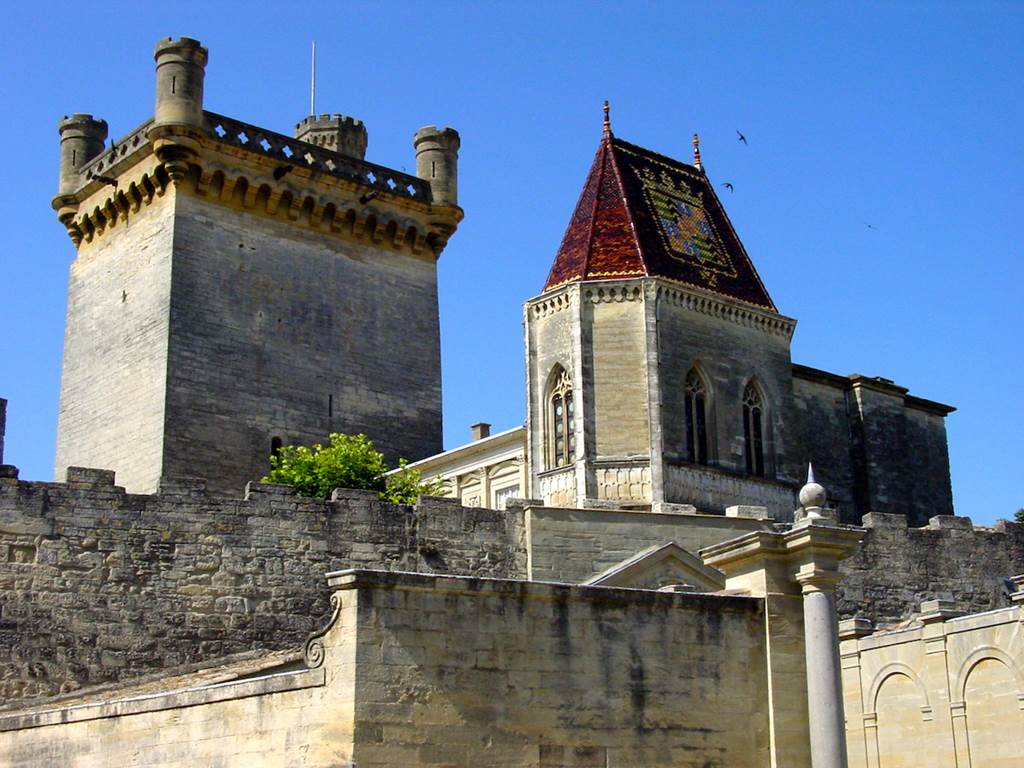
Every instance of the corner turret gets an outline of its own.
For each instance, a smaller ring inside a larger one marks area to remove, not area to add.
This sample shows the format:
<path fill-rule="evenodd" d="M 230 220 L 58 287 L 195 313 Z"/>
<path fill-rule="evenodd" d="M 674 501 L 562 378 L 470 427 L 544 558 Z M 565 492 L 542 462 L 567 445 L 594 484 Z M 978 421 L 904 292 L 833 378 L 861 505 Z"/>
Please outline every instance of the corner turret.
<path fill-rule="evenodd" d="M 434 126 L 428 126 L 418 130 L 414 136 L 414 146 L 416 154 L 417 176 L 429 182 L 431 186 L 433 201 L 436 205 L 457 206 L 457 167 L 460 138 L 457 131 L 447 127 L 442 130 Z"/>
<path fill-rule="evenodd" d="M 323 114 L 318 116 L 312 115 L 305 118 L 295 126 L 294 135 L 296 139 L 336 152 L 344 156 L 364 160 L 368 141 L 368 134 L 365 126 L 360 120 L 340 114 Z"/>
<path fill-rule="evenodd" d="M 189 171 L 189 163 L 198 155 L 199 143 L 189 132 L 201 132 L 204 126 L 203 97 L 205 69 L 208 59 L 208 50 L 197 40 L 184 37 L 178 39 L 164 38 L 157 43 L 154 54 L 156 65 L 156 102 L 153 123 L 148 135 L 157 157 L 163 164 L 172 182 L 178 184 Z"/>
<path fill-rule="evenodd" d="M 208 59 L 208 50 L 197 40 L 183 36 L 176 40 L 172 38 L 162 39 L 157 43 L 154 54 L 156 65 L 156 101 L 153 126 L 180 125 L 203 127 L 203 100 L 205 69 Z"/>
<path fill-rule="evenodd" d="M 108 133 L 108 126 L 104 120 L 96 119 L 90 114 L 76 113 L 59 120 L 58 127 L 60 138 L 60 169 L 59 196 L 72 195 L 77 192 L 82 183 L 79 170 L 103 151 Z"/>

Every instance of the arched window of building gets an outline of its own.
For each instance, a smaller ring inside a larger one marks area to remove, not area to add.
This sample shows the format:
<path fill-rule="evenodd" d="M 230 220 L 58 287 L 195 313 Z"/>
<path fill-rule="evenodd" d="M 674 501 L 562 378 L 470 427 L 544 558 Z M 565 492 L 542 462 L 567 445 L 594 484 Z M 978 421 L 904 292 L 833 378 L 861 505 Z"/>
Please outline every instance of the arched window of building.
<path fill-rule="evenodd" d="M 765 411 L 764 400 L 759 389 L 754 382 L 749 382 L 746 387 L 743 394 L 743 410 L 746 470 L 748 474 L 763 477 L 765 476 L 764 450 L 764 429 Z"/>
<path fill-rule="evenodd" d="M 707 417 L 707 410 L 708 392 L 704 381 L 696 369 L 691 369 L 685 380 L 685 422 L 687 458 L 692 462 L 699 464 L 708 464 Z"/>
<path fill-rule="evenodd" d="M 569 465 L 575 458 L 575 410 L 571 378 L 564 369 L 558 366 L 552 374 L 548 397 L 548 409 L 549 441 L 548 439 L 549 467 L 554 468 Z"/>

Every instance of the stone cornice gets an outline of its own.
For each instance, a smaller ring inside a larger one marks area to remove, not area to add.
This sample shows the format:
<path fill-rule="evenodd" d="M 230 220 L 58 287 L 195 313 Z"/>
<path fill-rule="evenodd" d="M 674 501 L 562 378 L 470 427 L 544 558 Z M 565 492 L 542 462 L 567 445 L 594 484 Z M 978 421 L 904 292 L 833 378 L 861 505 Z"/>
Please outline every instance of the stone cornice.
<path fill-rule="evenodd" d="M 526 312 L 537 318 L 555 314 L 572 306 L 574 290 L 569 286 L 563 286 L 544 293 L 537 297 L 526 302 Z"/>
<path fill-rule="evenodd" d="M 462 209 L 452 206 L 433 206 L 429 200 L 429 185 L 420 179 L 341 156 L 324 149 L 249 126 L 252 141 L 241 144 L 237 137 L 248 126 L 207 112 L 207 131 L 175 126 L 154 127 L 150 120 L 81 169 L 82 185 L 74 194 L 58 196 L 53 204 L 76 246 L 103 235 L 174 186 L 179 193 L 197 195 L 216 203 L 354 241 L 384 244 L 423 258 L 437 258 L 462 217 Z M 220 136 L 216 129 L 226 126 L 233 132 Z"/>
<path fill-rule="evenodd" d="M 658 299 L 674 306 L 707 315 L 789 340 L 793 335 L 796 325 L 795 319 L 736 300 L 663 278 L 648 279 L 654 282 Z"/>
<path fill-rule="evenodd" d="M 526 302 L 535 317 L 541 317 L 569 306 L 569 290 L 574 286 L 578 287 L 582 301 L 596 303 L 634 301 L 650 298 L 692 311 L 707 315 L 789 340 L 795 331 L 796 320 L 764 309 L 661 277 L 636 277 L 616 280 L 577 281 L 559 286 Z"/>
<path fill-rule="evenodd" d="M 855 389 L 867 389 L 902 399 L 905 406 L 940 416 L 945 416 L 955 411 L 955 407 L 909 394 L 908 389 L 881 377 L 870 377 L 859 374 L 850 374 L 845 376 L 800 364 L 794 363 L 791 370 L 794 377 L 847 391 Z"/>

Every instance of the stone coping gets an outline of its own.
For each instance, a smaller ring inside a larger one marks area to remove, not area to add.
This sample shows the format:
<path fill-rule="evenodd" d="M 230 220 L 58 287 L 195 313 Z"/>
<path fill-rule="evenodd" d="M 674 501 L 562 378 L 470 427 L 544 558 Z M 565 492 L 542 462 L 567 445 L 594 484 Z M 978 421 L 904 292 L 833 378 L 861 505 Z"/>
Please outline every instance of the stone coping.
<path fill-rule="evenodd" d="M 696 512 L 674 511 L 653 512 L 649 510 L 599 507 L 556 507 L 539 504 L 528 504 L 523 507 L 528 512 L 539 512 L 569 515 L 577 514 L 592 515 L 616 515 L 633 516 L 638 523 L 643 520 L 660 523 L 667 519 L 683 521 L 688 525 L 696 525 L 703 521 L 713 521 L 724 523 L 723 528 L 734 527 L 741 532 L 771 531 L 775 521 L 767 518 L 741 517 Z"/>
<path fill-rule="evenodd" d="M 22 710 L 0 717 L 0 731 L 11 731 L 172 709 L 209 704 L 229 700 L 323 686 L 327 676 L 323 668 L 272 673 L 261 676 L 146 694 L 107 699 L 49 709 Z"/>
<path fill-rule="evenodd" d="M 1003 624 L 1011 624 L 1023 618 L 1015 614 L 1021 609 L 1016 606 L 1009 606 L 984 612 L 954 617 L 941 622 L 945 636 L 954 635 Z M 923 634 L 924 624 L 920 622 L 919 618 L 915 618 L 909 625 L 877 630 L 873 633 L 857 640 L 859 650 L 899 645 L 920 640 Z"/>
<path fill-rule="evenodd" d="M 745 595 L 692 592 L 662 592 L 646 589 L 597 586 L 571 585 L 555 582 L 486 578 L 365 569 L 347 569 L 326 574 L 328 586 L 335 590 L 356 590 L 361 589 L 394 590 L 488 597 L 493 596 L 545 601 L 559 601 L 589 603 L 615 603 L 651 606 L 658 605 L 683 609 L 692 608 L 703 610 L 711 608 L 745 612 L 750 611 L 759 612 L 764 604 L 762 598 Z"/>

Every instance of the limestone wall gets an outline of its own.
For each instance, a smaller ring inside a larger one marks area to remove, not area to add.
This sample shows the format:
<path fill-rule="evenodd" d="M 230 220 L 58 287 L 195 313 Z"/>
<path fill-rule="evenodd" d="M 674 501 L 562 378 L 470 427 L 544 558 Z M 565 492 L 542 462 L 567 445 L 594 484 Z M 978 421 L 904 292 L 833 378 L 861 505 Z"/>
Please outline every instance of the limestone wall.
<path fill-rule="evenodd" d="M 133 495 L 112 484 L 113 474 L 88 470 L 73 472 L 68 483 L 29 483 L 0 477 L 0 701 L 43 696 L 254 648 L 283 648 L 300 642 L 320 621 L 328 606 L 322 575 L 331 570 L 358 565 L 416 571 L 512 576 L 525 571 L 525 554 L 518 525 L 521 515 L 459 507 L 454 500 L 425 499 L 415 509 L 380 503 L 368 492 L 339 492 L 331 503 L 297 497 L 278 486 L 254 486 L 246 499 L 212 498 L 195 482 L 166 483 L 160 495 Z"/>
<path fill-rule="evenodd" d="M 102 692 L 57 705 L 0 716 L 0 767 L 74 765 L 83 768 L 111 765 L 303 766 L 307 768 L 470 768 L 603 768 L 607 766 L 767 768 L 770 763 L 764 600 L 755 598 L 656 593 L 411 574 L 357 571 L 333 575 L 338 617 L 318 642 L 323 652 L 306 654 L 314 669 L 267 668 L 257 673 L 226 669 L 218 676 Z M 802 701 L 802 690 L 777 691 L 792 703 Z"/>
<path fill-rule="evenodd" d="M 356 762 L 359 768 L 394 766 L 519 766 L 539 768 L 626 766 L 693 768 L 720 765 L 736 768 L 768 765 L 768 706 L 762 600 L 490 581 L 375 574 L 376 588 L 360 590 L 356 691 Z"/>
<path fill-rule="evenodd" d="M 841 644 L 849 761 L 851 768 L 921 765 L 925 755 L 928 765 L 994 768 L 1016 768 L 1024 763 L 1024 609 L 1016 607 L 943 621 L 943 613 L 934 603 L 912 628 L 858 638 L 853 632 Z"/>
<path fill-rule="evenodd" d="M 924 525 L 934 515 L 952 515 L 953 508 L 944 413 L 953 409 L 910 396 L 906 389 L 885 380 L 859 376 L 845 377 L 798 365 L 794 367 L 793 383 L 796 423 L 806 459 L 814 463 L 817 478 L 829 489 L 831 501 L 838 505 L 843 522 L 856 524 L 868 511 L 879 510 L 906 515 L 911 525 Z"/>
<path fill-rule="evenodd" d="M 949 599 L 961 610 L 973 612 L 1005 607 L 1007 603 L 1006 579 L 1024 571 L 1024 524 L 1002 521 L 991 528 L 973 527 L 969 518 L 942 516 L 934 518 L 925 527 L 909 528 L 903 515 L 869 513 L 862 522 L 868 530 L 856 554 L 842 563 L 843 580 L 839 588 L 838 613 L 843 617 L 862 615 L 883 626 L 910 617 L 922 600 Z"/>
<path fill-rule="evenodd" d="M 674 542 L 693 554 L 704 547 L 719 543 L 754 530 L 771 530 L 771 521 L 709 515 L 663 514 L 595 509 L 565 509 L 533 507 L 527 510 L 526 526 L 530 543 L 529 558 L 529 576 L 532 580 L 580 583 L 650 547 Z"/>
<path fill-rule="evenodd" d="M 631 285 L 614 285 L 588 284 L 581 289 L 581 337 L 583 376 L 583 409 L 580 414 L 585 419 L 586 453 L 589 461 L 616 460 L 639 458 L 650 462 L 650 439 L 645 319 L 642 286 L 637 280 Z M 626 489 L 621 496 L 639 501 L 651 501 L 650 484 L 632 483 L 636 495 L 629 496 L 630 483 L 598 482 L 598 487 L 610 485 Z M 593 498 L 619 498 L 598 492 Z"/>
<path fill-rule="evenodd" d="M 86 470 L 73 473 L 68 483 L 21 482 L 14 477 L 0 477 L 0 699 L 29 699 L 255 648 L 284 648 L 302 640 L 326 610 L 327 596 L 320 579 L 330 570 L 355 566 L 580 583 L 650 547 L 673 541 L 691 552 L 750 531 L 771 529 L 771 521 L 719 516 L 517 507 L 502 511 L 461 507 L 453 500 L 426 499 L 415 509 L 382 504 L 366 492 L 339 492 L 334 502 L 296 498 L 277 486 L 254 485 L 245 500 L 208 495 L 197 481 L 166 481 L 160 495 L 126 495 L 108 473 Z M 924 598 L 948 598 L 965 610 L 983 610 L 1005 606 L 1003 578 L 1024 571 L 1024 524 L 1003 523 L 992 529 L 973 529 L 965 519 L 938 518 L 930 528 L 907 529 L 901 516 L 871 514 L 861 551 L 845 563 L 838 608 L 844 617 L 857 613 L 885 624 L 907 616 Z"/>
<path fill-rule="evenodd" d="M 742 399 L 745 386 L 754 379 L 764 394 L 766 415 L 764 440 L 766 476 L 792 484 L 799 481 L 801 465 L 805 459 L 792 416 L 790 334 L 738 321 L 739 312 L 723 316 L 704 311 L 690 303 L 669 285 L 659 287 L 657 310 L 658 377 L 662 407 L 661 412 L 665 461 L 672 463 L 686 461 L 684 383 L 688 373 L 695 365 L 707 382 L 709 461 L 711 465 L 742 475 L 746 472 Z M 666 501 L 686 501 L 672 497 L 666 488 Z"/>
<path fill-rule="evenodd" d="M 367 433 L 392 464 L 400 457 L 415 460 L 441 451 L 440 349 L 434 254 L 417 257 L 369 242 L 360 244 L 323 236 L 287 222 L 242 212 L 191 195 L 179 194 L 174 221 L 174 271 L 168 366 L 166 450 L 163 475 L 197 475 L 207 467 L 211 490 L 239 495 L 249 480 L 258 480 L 267 470 L 273 436 L 287 444 L 323 441 L 330 432 Z"/>
<path fill-rule="evenodd" d="M 116 467 L 124 484 L 137 489 L 154 490 L 162 473 L 171 273 L 174 191 L 156 197 L 130 221 L 117 223 L 107 235 L 82 243 L 70 270 L 54 477 L 63 477 L 66 466 Z"/>

